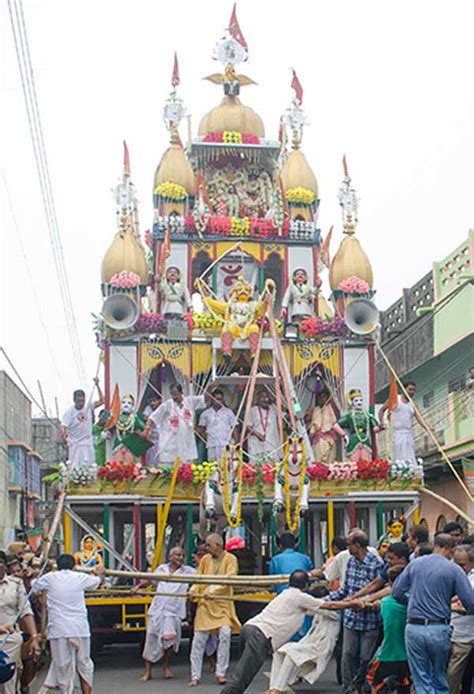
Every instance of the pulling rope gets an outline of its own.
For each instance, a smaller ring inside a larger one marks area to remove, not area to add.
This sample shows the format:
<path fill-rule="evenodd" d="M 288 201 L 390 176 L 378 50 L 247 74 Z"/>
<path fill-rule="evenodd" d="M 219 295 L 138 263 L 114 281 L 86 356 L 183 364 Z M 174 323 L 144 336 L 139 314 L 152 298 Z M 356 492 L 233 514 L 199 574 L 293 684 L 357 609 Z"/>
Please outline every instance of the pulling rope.
<path fill-rule="evenodd" d="M 411 403 L 416 413 L 422 422 L 427 432 L 444 460 L 448 465 L 459 483 L 467 495 L 471 502 L 474 501 L 474 498 L 456 469 L 447 455 L 439 443 L 436 437 L 417 406 L 408 393 L 389 359 L 378 341 L 375 341 L 375 345 L 392 375 L 396 380 L 407 400 Z"/>

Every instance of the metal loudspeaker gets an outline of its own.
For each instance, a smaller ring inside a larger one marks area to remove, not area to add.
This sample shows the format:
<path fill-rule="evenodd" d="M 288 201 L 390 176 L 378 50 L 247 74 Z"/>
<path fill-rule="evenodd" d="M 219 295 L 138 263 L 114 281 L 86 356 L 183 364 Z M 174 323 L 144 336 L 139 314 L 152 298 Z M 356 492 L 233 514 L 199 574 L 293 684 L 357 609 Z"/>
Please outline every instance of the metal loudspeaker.
<path fill-rule="evenodd" d="M 354 333 L 360 335 L 369 335 L 375 331 L 379 323 L 379 311 L 373 302 L 367 299 L 353 299 L 346 307 L 345 312 L 345 322 L 349 329 Z"/>
<path fill-rule="evenodd" d="M 139 306 L 130 296 L 124 293 L 110 295 L 105 301 L 102 308 L 102 315 L 106 324 L 113 329 L 118 330 L 126 330 L 132 327 L 139 317 Z"/>

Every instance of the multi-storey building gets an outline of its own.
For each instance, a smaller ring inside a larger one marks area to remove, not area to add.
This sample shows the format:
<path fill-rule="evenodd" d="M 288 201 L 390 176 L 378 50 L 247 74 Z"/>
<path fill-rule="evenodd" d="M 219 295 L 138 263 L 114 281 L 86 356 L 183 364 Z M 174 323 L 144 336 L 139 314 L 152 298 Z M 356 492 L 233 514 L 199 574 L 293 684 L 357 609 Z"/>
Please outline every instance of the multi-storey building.
<path fill-rule="evenodd" d="M 467 239 L 442 260 L 433 264 L 433 269 L 409 289 L 404 289 L 402 297 L 382 313 L 382 340 L 383 348 L 397 371 L 404 378 L 413 380 L 417 383 L 416 403 L 459 476 L 472 494 L 474 466 L 474 382 L 472 369 L 474 365 L 474 230 L 470 230 Z M 416 425 L 415 436 L 418 454 L 424 461 L 426 487 L 441 495 L 472 516 L 474 507 L 467 494 L 426 431 Z M 457 512 L 422 493 L 421 517 L 425 519 L 432 531 L 443 525 L 444 521 L 456 519 Z M 382 402 L 387 394 L 390 375 L 380 359 L 376 364 L 376 380 L 377 402 Z"/>

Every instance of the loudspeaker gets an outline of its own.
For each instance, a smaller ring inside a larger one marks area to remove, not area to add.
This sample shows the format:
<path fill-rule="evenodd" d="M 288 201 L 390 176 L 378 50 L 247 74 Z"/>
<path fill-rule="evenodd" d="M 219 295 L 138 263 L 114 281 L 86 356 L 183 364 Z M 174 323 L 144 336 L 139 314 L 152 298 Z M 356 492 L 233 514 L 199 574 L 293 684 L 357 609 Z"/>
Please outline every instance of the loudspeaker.
<path fill-rule="evenodd" d="M 379 323 L 379 311 L 373 302 L 367 299 L 355 299 L 346 305 L 344 318 L 349 329 L 354 333 L 360 335 L 369 335 L 375 331 Z"/>
<path fill-rule="evenodd" d="M 116 330 L 125 330 L 133 327 L 139 316 L 139 306 L 127 293 L 118 293 L 110 296 L 105 300 L 102 309 L 102 316 L 106 324 L 110 327 Z"/>

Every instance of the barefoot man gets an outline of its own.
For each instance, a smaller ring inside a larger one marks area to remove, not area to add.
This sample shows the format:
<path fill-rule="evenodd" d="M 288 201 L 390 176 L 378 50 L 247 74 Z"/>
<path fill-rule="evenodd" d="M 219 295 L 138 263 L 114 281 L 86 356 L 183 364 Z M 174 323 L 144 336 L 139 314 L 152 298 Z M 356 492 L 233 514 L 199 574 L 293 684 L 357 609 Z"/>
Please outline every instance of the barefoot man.
<path fill-rule="evenodd" d="M 152 678 L 152 665 L 163 658 L 163 672 L 165 680 L 174 677 L 169 665 L 172 651 L 178 652 L 181 639 L 181 625 L 186 616 L 186 599 L 179 596 L 188 593 L 189 584 L 159 581 L 156 588 L 157 593 L 163 592 L 176 594 L 176 597 L 156 595 L 153 599 L 148 614 L 146 638 L 143 653 L 145 664 L 145 671 L 140 681 L 146 682 Z M 196 570 L 184 564 L 185 558 L 184 550 L 180 546 L 171 548 L 168 557 L 168 563 L 159 566 L 156 570 L 157 574 L 195 575 Z M 131 593 L 137 593 L 139 589 L 156 582 L 145 580 L 132 589 Z"/>

